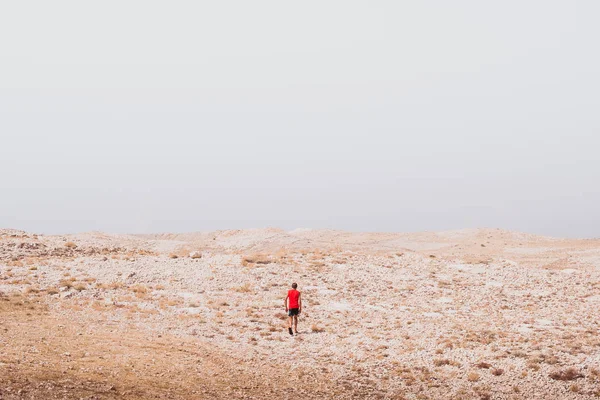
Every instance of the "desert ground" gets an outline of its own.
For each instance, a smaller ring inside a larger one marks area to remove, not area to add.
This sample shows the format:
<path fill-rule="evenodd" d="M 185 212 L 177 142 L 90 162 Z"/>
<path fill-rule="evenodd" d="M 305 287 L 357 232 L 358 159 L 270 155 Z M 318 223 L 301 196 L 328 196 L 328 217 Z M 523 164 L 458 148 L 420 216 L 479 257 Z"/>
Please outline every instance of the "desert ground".
<path fill-rule="evenodd" d="M 0 399 L 516 399 L 583 399 L 600 397 L 600 240 L 559 239 L 493 229 L 466 230 L 437 233 L 357 233 L 323 230 L 236 230 L 186 234 L 118 235 L 99 233 L 48 236 L 7 229 L 0 231 Z M 292 282 L 298 282 L 304 305 L 297 337 L 287 334 L 284 297 Z"/>

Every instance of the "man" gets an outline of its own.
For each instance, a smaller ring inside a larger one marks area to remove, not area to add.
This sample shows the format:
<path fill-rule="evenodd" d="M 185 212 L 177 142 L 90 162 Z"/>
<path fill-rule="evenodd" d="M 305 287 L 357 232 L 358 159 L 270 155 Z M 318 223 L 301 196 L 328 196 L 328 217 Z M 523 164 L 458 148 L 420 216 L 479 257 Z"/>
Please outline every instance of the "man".
<path fill-rule="evenodd" d="M 301 293 L 297 290 L 297 283 L 292 283 L 292 289 L 288 291 L 287 295 L 284 301 L 285 309 L 288 314 L 288 331 L 290 335 L 298 334 L 297 326 L 298 324 L 298 315 L 301 313 L 302 309 Z M 293 322 L 294 331 L 292 331 L 292 324 Z"/>

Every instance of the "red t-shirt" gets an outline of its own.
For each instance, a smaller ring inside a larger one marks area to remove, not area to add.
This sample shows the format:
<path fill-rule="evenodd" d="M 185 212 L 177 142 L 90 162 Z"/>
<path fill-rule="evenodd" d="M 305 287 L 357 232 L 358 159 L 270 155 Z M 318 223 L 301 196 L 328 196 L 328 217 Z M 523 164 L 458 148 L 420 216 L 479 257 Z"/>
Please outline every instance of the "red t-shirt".
<path fill-rule="evenodd" d="M 288 291 L 289 304 L 289 308 L 291 309 L 295 308 L 299 308 L 299 302 L 300 292 L 294 289 L 292 289 Z"/>

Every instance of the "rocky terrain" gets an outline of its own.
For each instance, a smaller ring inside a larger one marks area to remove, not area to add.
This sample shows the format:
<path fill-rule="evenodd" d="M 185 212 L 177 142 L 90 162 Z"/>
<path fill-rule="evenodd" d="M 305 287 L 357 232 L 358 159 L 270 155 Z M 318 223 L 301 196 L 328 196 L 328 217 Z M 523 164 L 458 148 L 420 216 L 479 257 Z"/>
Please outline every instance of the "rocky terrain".
<path fill-rule="evenodd" d="M 131 235 L 87 234 L 47 236 L 12 230 L 0 230 L 0 399 L 382 399 L 583 399 L 600 397 L 600 343 L 598 313 L 600 302 L 600 240 L 557 239 L 491 229 L 407 234 L 265 229 L 182 234 Z M 282 299 L 293 281 L 303 293 L 304 310 L 300 318 L 299 336 L 289 337 Z"/>

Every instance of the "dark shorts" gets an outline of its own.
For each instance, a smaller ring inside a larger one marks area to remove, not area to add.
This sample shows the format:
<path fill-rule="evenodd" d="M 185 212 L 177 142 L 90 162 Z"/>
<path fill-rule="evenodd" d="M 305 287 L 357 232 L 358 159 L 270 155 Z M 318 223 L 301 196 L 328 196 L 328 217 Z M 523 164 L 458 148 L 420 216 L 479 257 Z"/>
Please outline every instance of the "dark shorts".
<path fill-rule="evenodd" d="M 290 308 L 288 312 L 288 316 L 290 316 L 290 317 L 299 315 L 299 308 Z"/>

